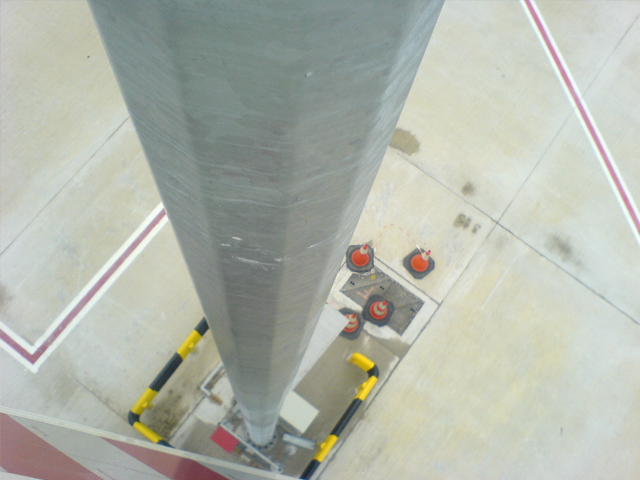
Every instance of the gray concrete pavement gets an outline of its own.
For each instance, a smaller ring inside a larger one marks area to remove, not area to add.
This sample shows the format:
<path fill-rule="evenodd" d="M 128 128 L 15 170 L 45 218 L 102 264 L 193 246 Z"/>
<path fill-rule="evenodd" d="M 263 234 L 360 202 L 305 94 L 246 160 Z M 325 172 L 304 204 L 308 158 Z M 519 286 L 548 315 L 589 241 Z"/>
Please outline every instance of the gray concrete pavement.
<path fill-rule="evenodd" d="M 640 248 L 520 2 L 448 0 L 353 239 L 374 242 L 381 259 L 429 298 L 430 321 L 368 406 L 352 433 L 341 441 L 322 478 L 553 478 L 634 479 L 640 476 L 638 399 L 640 295 Z M 0 319 L 27 342 L 33 342 L 156 206 L 158 198 L 122 104 L 103 53 L 96 50 L 97 35 L 83 1 L 0 2 L 2 123 L 1 176 L 3 248 L 0 275 L 3 286 Z M 12 356 L 6 343 L 0 353 L 2 405 L 134 436 L 125 419 L 129 407 L 202 314 L 169 225 L 165 225 L 33 374 Z M 538 5 L 632 194 L 640 198 L 638 115 L 638 1 L 540 1 Z M 210 339 L 185 367 L 185 373 L 158 403 L 157 429 L 191 404 L 189 385 L 195 385 L 218 354 Z M 432 249 L 438 268 L 424 280 L 413 282 L 399 264 L 416 241 Z M 54 98 L 66 98 L 67 111 L 30 98 Z M 57 65 L 69 75 L 55 74 L 46 58 L 58 50 Z M 32 35 L 31 25 L 46 26 L 47 35 Z"/>

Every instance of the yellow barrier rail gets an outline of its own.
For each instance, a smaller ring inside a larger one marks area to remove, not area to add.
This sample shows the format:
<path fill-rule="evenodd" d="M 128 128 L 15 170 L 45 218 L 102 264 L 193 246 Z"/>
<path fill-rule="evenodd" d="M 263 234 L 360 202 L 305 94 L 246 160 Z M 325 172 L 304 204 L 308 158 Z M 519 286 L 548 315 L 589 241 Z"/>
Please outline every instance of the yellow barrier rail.
<path fill-rule="evenodd" d="M 128 420 L 131 425 L 148 439 L 154 443 L 171 447 L 171 445 L 150 428 L 141 422 L 140 419 L 145 410 L 152 408 L 152 401 L 161 389 L 204 335 L 208 329 L 208 325 L 204 317 L 178 349 L 131 409 L 128 415 Z"/>
<path fill-rule="evenodd" d="M 356 395 L 342 416 L 326 439 L 320 446 L 317 452 L 300 477 L 300 479 L 306 480 L 310 479 L 313 474 L 325 459 L 330 451 L 338 441 L 339 436 L 350 421 L 360 406 L 365 400 L 370 393 L 377 382 L 379 377 L 379 371 L 375 363 L 360 353 L 355 353 L 350 356 L 348 361 L 368 373 L 369 378 L 363 383 L 359 387 Z"/>

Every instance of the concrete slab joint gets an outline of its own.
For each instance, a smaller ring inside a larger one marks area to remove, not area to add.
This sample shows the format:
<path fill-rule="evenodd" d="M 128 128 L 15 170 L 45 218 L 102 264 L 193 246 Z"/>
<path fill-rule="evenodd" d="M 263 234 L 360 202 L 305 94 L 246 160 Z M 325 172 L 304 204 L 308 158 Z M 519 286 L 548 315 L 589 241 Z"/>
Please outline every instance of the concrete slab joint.
<path fill-rule="evenodd" d="M 132 2 L 125 0 L 88 0 L 174 230 L 253 441 L 261 445 L 271 439 L 278 416 L 342 260 L 442 6 L 443 0 L 406 0 L 390 2 L 352 1 L 234 1 Z"/>

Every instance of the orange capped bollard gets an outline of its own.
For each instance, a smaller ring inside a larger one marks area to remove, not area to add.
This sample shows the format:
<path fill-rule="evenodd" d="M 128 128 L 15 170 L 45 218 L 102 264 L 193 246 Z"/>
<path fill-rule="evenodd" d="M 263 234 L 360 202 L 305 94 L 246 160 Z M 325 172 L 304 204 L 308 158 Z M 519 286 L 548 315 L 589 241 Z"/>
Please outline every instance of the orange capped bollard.
<path fill-rule="evenodd" d="M 362 314 L 365 319 L 378 326 L 384 326 L 388 324 L 394 309 L 393 303 L 378 295 L 371 295 L 364 306 Z"/>
<path fill-rule="evenodd" d="M 351 254 L 351 260 L 356 266 L 361 267 L 365 266 L 369 262 L 370 258 L 369 252 L 369 247 L 366 243 L 363 246 L 356 250 Z"/>
<path fill-rule="evenodd" d="M 430 256 L 431 250 L 423 251 L 417 248 L 403 259 L 403 264 L 412 276 L 417 279 L 422 279 L 432 271 L 435 267 L 435 262 Z"/>
<path fill-rule="evenodd" d="M 338 310 L 347 318 L 348 322 L 344 329 L 340 332 L 340 336 L 344 337 L 350 340 L 354 340 L 359 337 L 364 325 L 364 321 L 360 315 L 354 310 L 347 308 L 343 308 Z"/>
<path fill-rule="evenodd" d="M 344 316 L 348 319 L 348 322 L 344 330 L 347 333 L 352 333 L 357 330 L 359 323 L 357 318 L 357 314 L 353 313 L 355 314 L 349 314 Z"/>
<path fill-rule="evenodd" d="M 370 307 L 369 312 L 372 317 L 377 320 L 383 320 L 387 316 L 388 312 L 388 303 L 385 299 L 384 301 L 378 301 L 373 303 Z"/>
<path fill-rule="evenodd" d="M 347 268 L 352 271 L 358 273 L 366 273 L 373 269 L 374 263 L 374 258 L 373 251 L 368 244 L 361 245 L 352 245 L 347 248 L 346 259 Z"/>
<path fill-rule="evenodd" d="M 429 251 L 422 252 L 413 256 L 411 260 L 411 265 L 413 269 L 419 272 L 423 272 L 429 268 L 430 262 L 429 262 L 431 250 L 427 250 Z"/>

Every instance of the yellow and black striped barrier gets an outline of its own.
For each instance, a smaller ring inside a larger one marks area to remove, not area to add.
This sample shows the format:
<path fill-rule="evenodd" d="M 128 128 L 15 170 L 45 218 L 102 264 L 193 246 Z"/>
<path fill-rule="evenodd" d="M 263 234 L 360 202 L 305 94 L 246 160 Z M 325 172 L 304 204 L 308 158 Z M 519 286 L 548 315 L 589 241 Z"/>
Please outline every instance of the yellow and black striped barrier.
<path fill-rule="evenodd" d="M 375 363 L 360 353 L 355 353 L 350 356 L 348 361 L 353 364 L 366 371 L 369 377 L 366 381 L 359 386 L 357 394 L 348 407 L 327 438 L 320 446 L 317 452 L 300 477 L 300 479 L 309 480 L 314 473 L 327 456 L 330 451 L 336 443 L 340 435 L 351 419 L 372 390 L 378 380 L 379 374 L 379 370 Z"/>
<path fill-rule="evenodd" d="M 151 441 L 157 444 L 171 447 L 171 445 L 160 436 L 140 421 L 140 417 L 145 410 L 151 407 L 151 402 L 199 341 L 202 338 L 209 328 L 205 318 L 203 318 L 183 343 L 146 390 L 131 409 L 128 415 L 128 421 L 133 427 Z"/>

